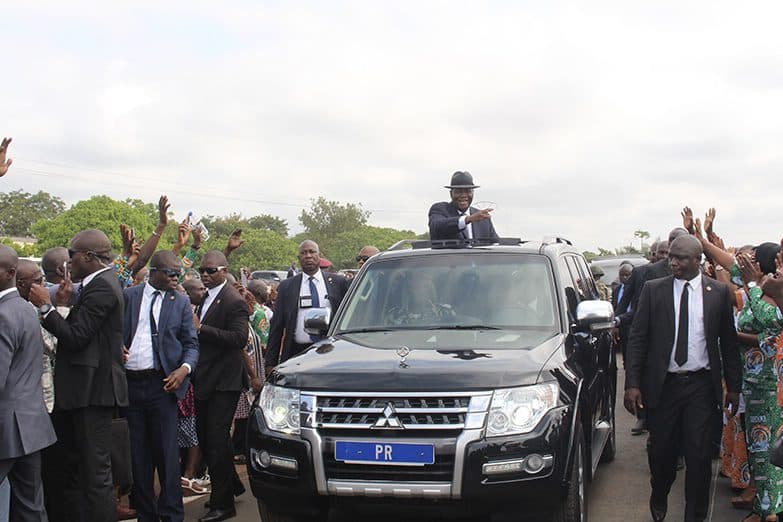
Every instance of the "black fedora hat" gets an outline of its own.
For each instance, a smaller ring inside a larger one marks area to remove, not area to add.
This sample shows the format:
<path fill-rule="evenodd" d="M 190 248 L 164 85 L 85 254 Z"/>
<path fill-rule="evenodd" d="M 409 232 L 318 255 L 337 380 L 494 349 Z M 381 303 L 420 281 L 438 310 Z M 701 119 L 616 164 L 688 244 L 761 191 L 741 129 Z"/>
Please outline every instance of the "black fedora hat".
<path fill-rule="evenodd" d="M 461 188 L 465 188 L 472 189 L 479 188 L 479 186 L 474 184 L 473 177 L 469 172 L 465 171 L 456 171 L 452 176 L 450 185 L 444 187 L 448 189 Z"/>

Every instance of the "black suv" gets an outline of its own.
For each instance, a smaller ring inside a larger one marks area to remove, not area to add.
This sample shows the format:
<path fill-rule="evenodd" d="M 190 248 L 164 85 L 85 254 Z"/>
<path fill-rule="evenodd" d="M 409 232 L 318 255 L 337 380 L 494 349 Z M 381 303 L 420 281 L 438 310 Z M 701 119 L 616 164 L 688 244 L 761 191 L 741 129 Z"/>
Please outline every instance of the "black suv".
<path fill-rule="evenodd" d="M 587 520 L 585 486 L 600 461 L 612 461 L 615 451 L 615 396 L 617 371 L 611 331 L 611 304 L 597 300 L 597 291 L 584 257 L 565 239 L 532 243 L 509 238 L 488 246 L 478 242 L 412 242 L 412 248 L 386 251 L 366 262 L 330 323 L 322 310 L 309 310 L 305 328 L 327 337 L 275 369 L 254 406 L 248 428 L 248 467 L 251 485 L 263 522 L 325 519 L 330 508 L 396 515 L 481 516 L 500 514 L 518 520 L 543 514 L 557 521 Z"/>

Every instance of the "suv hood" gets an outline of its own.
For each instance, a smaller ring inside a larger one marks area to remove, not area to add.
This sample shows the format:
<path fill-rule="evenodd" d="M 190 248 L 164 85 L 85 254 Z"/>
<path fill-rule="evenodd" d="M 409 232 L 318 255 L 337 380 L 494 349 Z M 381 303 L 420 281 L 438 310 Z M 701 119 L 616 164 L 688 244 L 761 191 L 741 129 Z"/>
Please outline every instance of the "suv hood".
<path fill-rule="evenodd" d="M 414 343 L 407 344 L 411 349 L 403 364 L 395 348 L 381 348 L 358 344 L 354 335 L 348 335 L 319 342 L 301 354 L 278 366 L 268 379 L 273 384 L 304 390 L 359 391 L 399 391 L 482 390 L 535 384 L 547 360 L 563 343 L 564 335 L 558 334 L 529 348 L 484 350 L 479 348 L 439 349 L 425 348 L 417 349 Z"/>

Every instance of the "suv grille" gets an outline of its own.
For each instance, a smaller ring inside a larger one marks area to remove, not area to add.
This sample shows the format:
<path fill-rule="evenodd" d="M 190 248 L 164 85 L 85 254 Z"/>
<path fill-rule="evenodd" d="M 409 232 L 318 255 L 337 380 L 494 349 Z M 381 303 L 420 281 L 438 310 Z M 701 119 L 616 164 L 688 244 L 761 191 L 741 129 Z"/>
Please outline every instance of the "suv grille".
<path fill-rule="evenodd" d="M 470 408 L 471 396 L 436 395 L 428 396 L 356 396 L 317 396 L 315 403 L 315 427 L 323 429 L 356 429 L 461 430 L 465 427 L 466 417 Z"/>

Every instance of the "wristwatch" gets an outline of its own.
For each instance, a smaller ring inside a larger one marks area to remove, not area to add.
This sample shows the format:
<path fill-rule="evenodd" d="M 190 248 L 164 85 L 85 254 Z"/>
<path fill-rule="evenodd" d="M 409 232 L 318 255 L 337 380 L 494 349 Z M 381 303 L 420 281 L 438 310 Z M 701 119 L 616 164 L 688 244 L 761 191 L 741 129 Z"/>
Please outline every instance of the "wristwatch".
<path fill-rule="evenodd" d="M 51 304 L 47 303 L 42 305 L 38 308 L 38 311 L 41 316 L 45 316 L 53 307 Z"/>
<path fill-rule="evenodd" d="M 756 287 L 757 287 L 757 283 L 754 281 L 752 281 L 748 283 L 747 284 L 748 289 L 752 289 Z"/>

